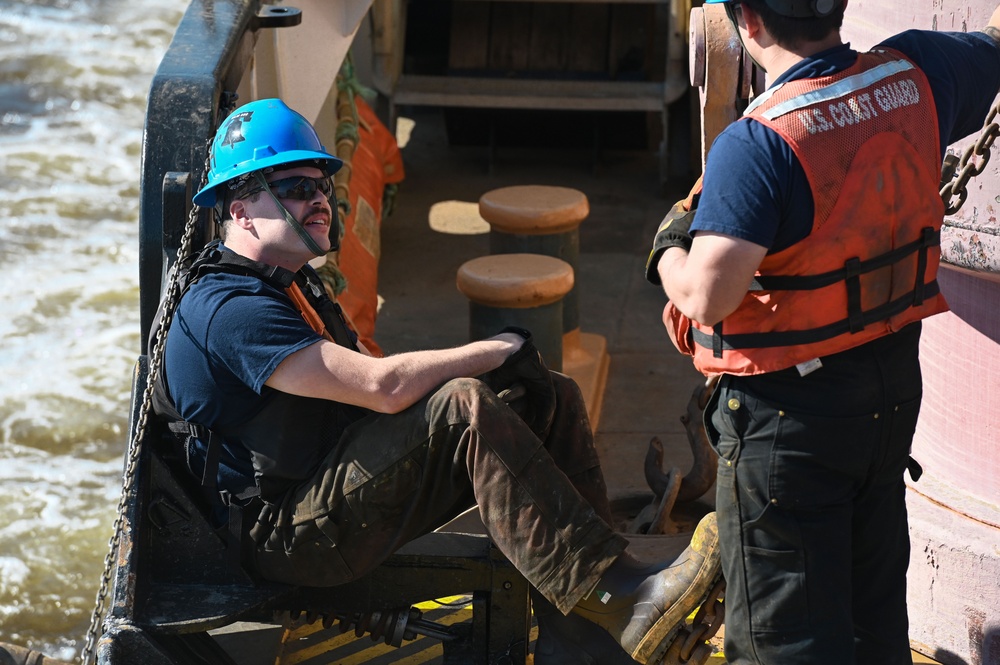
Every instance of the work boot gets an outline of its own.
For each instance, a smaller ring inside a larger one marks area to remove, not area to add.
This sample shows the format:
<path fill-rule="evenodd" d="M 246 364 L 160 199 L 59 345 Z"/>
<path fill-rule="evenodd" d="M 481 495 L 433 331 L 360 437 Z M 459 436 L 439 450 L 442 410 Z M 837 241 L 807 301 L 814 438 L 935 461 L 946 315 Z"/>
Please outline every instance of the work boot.
<path fill-rule="evenodd" d="M 564 616 L 561 612 L 538 595 L 532 595 L 533 612 L 539 629 L 534 649 L 534 665 L 635 665 L 635 661 L 622 648 L 605 630 L 601 630 L 589 621 L 573 613 Z"/>
<path fill-rule="evenodd" d="M 721 575 L 721 569 L 715 512 L 705 516 L 698 525 L 687 548 L 670 564 L 649 575 L 648 567 L 624 552 L 607 570 L 591 593 L 573 608 L 573 612 L 604 628 L 633 659 L 644 665 L 657 662 L 664 655 L 688 616 L 702 604 Z"/>

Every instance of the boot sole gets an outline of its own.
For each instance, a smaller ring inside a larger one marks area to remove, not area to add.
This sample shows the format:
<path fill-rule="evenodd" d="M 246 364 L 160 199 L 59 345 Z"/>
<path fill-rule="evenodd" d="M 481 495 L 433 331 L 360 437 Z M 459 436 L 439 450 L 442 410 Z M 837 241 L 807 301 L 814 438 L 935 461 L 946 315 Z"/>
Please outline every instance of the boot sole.
<path fill-rule="evenodd" d="M 706 557 L 693 582 L 685 593 L 672 607 L 668 609 L 646 634 L 631 654 L 632 658 L 643 665 L 654 665 L 664 656 L 686 622 L 686 618 L 706 601 L 710 592 L 722 576 L 721 563 L 718 557 L 718 540 L 716 535 L 715 541 L 709 549 L 712 555 Z"/>

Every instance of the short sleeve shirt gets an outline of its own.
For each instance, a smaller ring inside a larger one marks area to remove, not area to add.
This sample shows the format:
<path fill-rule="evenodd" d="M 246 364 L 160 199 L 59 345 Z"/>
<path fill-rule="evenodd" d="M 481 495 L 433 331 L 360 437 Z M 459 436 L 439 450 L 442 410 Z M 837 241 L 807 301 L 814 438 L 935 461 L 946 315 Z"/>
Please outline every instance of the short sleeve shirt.
<path fill-rule="evenodd" d="M 767 248 L 769 253 L 781 251 L 804 238 L 811 232 L 814 210 L 812 194 L 803 168 L 789 145 L 771 129 L 758 122 L 743 120 L 731 124 L 714 141 L 706 163 L 703 192 L 691 230 L 716 232 L 749 241 Z M 891 37 L 878 45 L 900 51 L 915 62 L 928 78 L 937 110 L 942 151 L 950 144 L 980 129 L 1000 85 L 1000 46 L 990 37 L 982 33 L 949 33 L 911 30 Z M 773 85 L 793 80 L 832 75 L 852 65 L 858 54 L 845 44 L 804 59 L 783 74 Z"/>
<path fill-rule="evenodd" d="M 184 419 L 214 429 L 240 424 L 253 418 L 265 405 L 269 388 L 265 383 L 278 365 L 288 356 L 321 340 L 282 291 L 255 277 L 222 273 L 203 276 L 181 299 L 171 324 L 165 348 L 164 370 L 173 404 Z M 218 481 L 220 489 L 241 490 L 254 475 L 249 451 L 227 442 L 221 450 Z M 204 443 L 200 441 L 196 453 L 204 459 Z"/>
<path fill-rule="evenodd" d="M 279 364 L 290 355 L 321 340 L 320 336 L 312 330 L 284 293 L 258 278 L 224 273 L 206 275 L 192 286 L 182 299 L 175 314 L 166 346 L 166 377 L 175 406 L 185 419 L 213 428 L 245 422 L 254 416 L 262 406 L 262 395 L 267 389 L 265 383 Z"/>

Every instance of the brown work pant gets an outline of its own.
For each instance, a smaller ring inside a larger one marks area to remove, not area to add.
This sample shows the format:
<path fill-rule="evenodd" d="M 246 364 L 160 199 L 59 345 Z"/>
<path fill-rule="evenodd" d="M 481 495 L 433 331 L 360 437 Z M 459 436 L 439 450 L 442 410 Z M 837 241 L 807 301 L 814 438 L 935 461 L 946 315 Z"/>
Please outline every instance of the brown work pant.
<path fill-rule="evenodd" d="M 626 540 L 612 530 L 606 488 L 583 399 L 573 380 L 553 372 L 557 401 L 553 424 L 544 442 L 479 379 L 455 379 L 399 414 L 373 414 L 350 426 L 313 476 L 287 495 L 284 503 L 261 515 L 274 520 L 271 532 L 258 537 L 255 564 L 263 578 L 305 586 L 333 586 L 367 574 L 404 544 L 438 527 L 476 503 L 491 540 L 538 591 L 565 614 L 591 590 L 610 563 L 625 549 Z"/>

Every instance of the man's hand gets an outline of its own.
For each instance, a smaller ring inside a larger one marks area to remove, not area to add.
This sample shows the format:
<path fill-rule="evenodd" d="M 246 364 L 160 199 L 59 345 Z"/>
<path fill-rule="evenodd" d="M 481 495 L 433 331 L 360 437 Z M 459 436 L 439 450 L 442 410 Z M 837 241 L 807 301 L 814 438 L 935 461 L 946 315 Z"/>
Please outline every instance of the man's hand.
<path fill-rule="evenodd" d="M 657 266 L 664 252 L 671 247 L 678 247 L 688 252 L 692 246 L 693 240 L 689 230 L 694 220 L 698 199 L 702 190 L 702 180 L 700 176 L 686 198 L 676 203 L 661 222 L 654 237 L 653 245 L 646 263 L 645 272 L 646 280 L 655 285 L 661 285 L 661 279 L 658 273 Z"/>
<path fill-rule="evenodd" d="M 531 336 L 530 332 L 526 330 L 508 328 L 496 335 L 493 339 L 507 343 L 511 346 L 509 353 L 512 355 L 518 351 Z"/>
<path fill-rule="evenodd" d="M 694 220 L 695 210 L 683 210 L 683 201 L 675 204 L 659 226 L 654 239 L 652 248 L 647 260 L 645 271 L 647 281 L 657 285 L 661 284 L 657 269 L 657 265 L 662 254 L 670 247 L 679 247 L 689 252 L 693 241 L 689 228 Z"/>
<path fill-rule="evenodd" d="M 479 377 L 498 394 L 502 396 L 507 403 L 525 422 L 539 438 L 545 439 L 553 419 L 555 408 L 555 393 L 551 375 L 534 345 L 529 331 L 521 329 L 510 329 L 511 332 L 504 331 L 496 338 L 506 338 L 509 334 L 520 339 L 520 346 L 501 366 Z"/>

